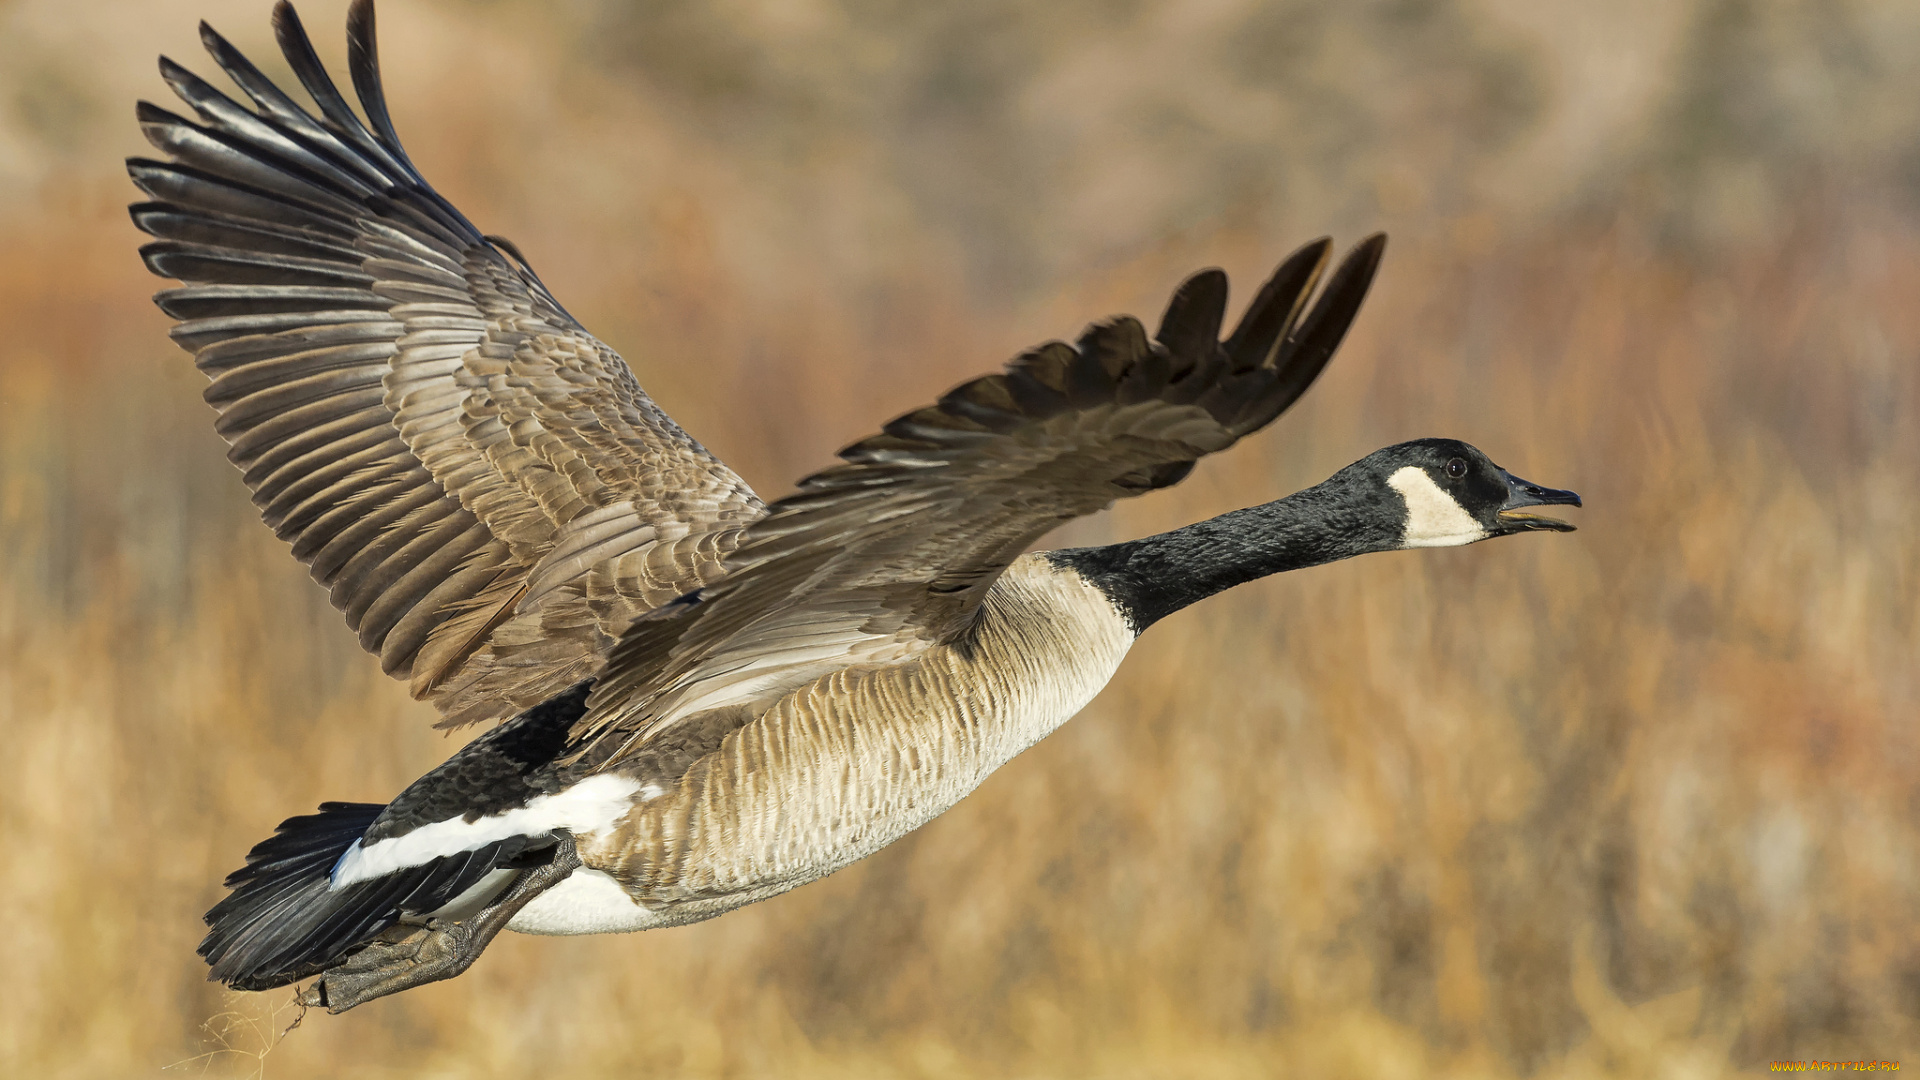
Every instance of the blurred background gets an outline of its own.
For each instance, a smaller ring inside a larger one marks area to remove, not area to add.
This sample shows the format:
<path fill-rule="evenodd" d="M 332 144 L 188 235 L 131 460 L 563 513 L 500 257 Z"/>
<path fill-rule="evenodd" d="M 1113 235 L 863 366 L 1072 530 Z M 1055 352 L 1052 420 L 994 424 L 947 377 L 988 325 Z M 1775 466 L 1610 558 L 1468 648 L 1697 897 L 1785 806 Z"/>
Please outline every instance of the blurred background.
<path fill-rule="evenodd" d="M 211 74 L 193 29 L 203 16 L 276 75 L 266 0 L 0 0 L 0 1072 L 16 1076 L 1262 1077 L 1696 1077 L 1756 1071 L 1779 1059 L 1912 1059 L 1920 1049 L 1920 615 L 1920 8 L 1907 0 L 981 0 L 960 5 L 873 0 L 382 0 L 381 45 L 395 119 L 422 171 L 484 229 L 513 237 L 573 312 L 624 355 L 658 401 L 770 498 L 877 424 L 1038 342 L 1123 310 L 1151 319 L 1186 272 L 1224 265 L 1244 298 L 1277 259 L 1309 237 L 1393 233 L 1384 270 L 1341 356 L 1291 414 L 1177 488 L 1074 525 L 1055 544 L 1130 538 L 1289 493 L 1384 444 L 1429 434 L 1466 438 L 1524 477 L 1585 494 L 1579 533 L 1363 559 L 1250 584 L 1158 625 L 1089 710 L 922 831 L 835 877 L 704 925 L 627 937 L 498 940 L 469 974 L 294 1029 L 288 991 L 235 995 L 207 983 L 194 950 L 223 875 L 281 819 L 327 799 L 383 801 L 456 747 L 355 645 L 320 590 L 258 523 L 138 260 L 121 157 L 142 152 L 132 101 L 167 101 L 156 52 Z M 344 70 L 344 0 L 300 6 L 331 67 Z"/>

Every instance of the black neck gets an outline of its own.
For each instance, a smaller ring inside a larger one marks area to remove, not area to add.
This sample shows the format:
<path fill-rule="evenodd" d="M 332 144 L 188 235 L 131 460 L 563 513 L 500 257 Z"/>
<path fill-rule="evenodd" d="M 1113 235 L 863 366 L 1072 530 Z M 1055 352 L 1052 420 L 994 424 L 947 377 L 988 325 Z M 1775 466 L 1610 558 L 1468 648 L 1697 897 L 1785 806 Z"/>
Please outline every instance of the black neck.
<path fill-rule="evenodd" d="M 1173 612 L 1236 585 L 1281 572 L 1309 567 L 1400 546 L 1402 522 L 1365 497 L 1362 485 L 1344 471 L 1320 485 L 1264 505 L 1236 511 L 1153 537 L 1100 547 L 1058 550 L 1046 554 L 1055 564 L 1079 572 L 1113 599 L 1138 633 Z"/>

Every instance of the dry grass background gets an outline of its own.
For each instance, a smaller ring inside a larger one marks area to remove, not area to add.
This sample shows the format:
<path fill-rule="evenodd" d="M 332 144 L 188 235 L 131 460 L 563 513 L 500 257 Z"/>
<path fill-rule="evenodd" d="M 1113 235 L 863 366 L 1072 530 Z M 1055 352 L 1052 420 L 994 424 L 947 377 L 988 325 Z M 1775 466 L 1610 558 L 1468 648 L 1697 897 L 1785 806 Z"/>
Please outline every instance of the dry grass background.
<path fill-rule="evenodd" d="M 1583 492 L 1580 533 L 1360 560 L 1249 585 L 1158 626 L 1090 710 L 916 836 L 826 881 L 702 926 L 611 939 L 502 938 L 469 974 L 337 1017 L 311 1016 L 272 1051 L 287 994 L 231 995 L 205 983 L 193 950 L 220 877 L 278 820 L 327 798 L 383 800 L 453 748 L 355 646 L 320 593 L 255 521 L 137 262 L 118 157 L 139 151 L 130 100 L 162 95 L 151 56 L 197 57 L 192 22 L 204 14 L 252 53 L 266 52 L 266 0 L 0 1 L 0 422 L 0 1074 L 43 1077 L 166 1075 L 808 1077 L 1696 1077 L 1754 1070 L 1772 1058 L 1913 1058 L 1920 1047 L 1920 765 L 1914 720 L 1920 709 L 1920 372 L 1920 12 L 1897 0 L 1073 2 L 918 5 L 856 0 L 384 2 L 382 42 L 398 124 L 427 174 L 486 228 L 513 236 L 582 319 L 624 352 L 655 397 L 769 495 L 887 417 L 1039 341 L 1116 310 L 1152 315 L 1184 272 L 1220 263 L 1244 290 L 1299 239 L 1387 227 L 1396 240 L 1350 344 L 1294 414 L 1178 488 L 1071 528 L 1072 543 L 1136 535 L 1296 490 L 1381 444 L 1431 433 L 1468 438 L 1523 475 Z M 335 63 L 344 3 L 302 5 Z"/>

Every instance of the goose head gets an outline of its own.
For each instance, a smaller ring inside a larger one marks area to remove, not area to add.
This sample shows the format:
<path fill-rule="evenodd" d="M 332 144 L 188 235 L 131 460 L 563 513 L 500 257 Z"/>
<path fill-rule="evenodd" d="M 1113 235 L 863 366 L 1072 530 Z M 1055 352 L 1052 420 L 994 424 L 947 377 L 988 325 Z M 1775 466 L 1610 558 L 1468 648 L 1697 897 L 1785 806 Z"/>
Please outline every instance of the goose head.
<path fill-rule="evenodd" d="M 1377 504 L 1390 512 L 1398 506 L 1399 548 L 1456 546 L 1526 531 L 1575 531 L 1573 524 L 1530 511 L 1534 507 L 1559 505 L 1582 506 L 1580 497 L 1572 491 L 1548 488 L 1523 479 L 1501 468 L 1479 449 L 1458 440 L 1431 438 L 1407 442 L 1380 450 L 1349 467 L 1388 488 L 1397 498 L 1384 498 Z"/>
<path fill-rule="evenodd" d="M 1072 571 L 1105 593 L 1136 633 L 1174 612 L 1225 589 L 1272 574 L 1306 568 L 1374 552 L 1464 545 L 1497 536 L 1530 531 L 1574 531 L 1572 524 L 1528 511 L 1537 506 L 1582 504 L 1575 492 L 1542 487 L 1506 472 L 1475 447 L 1452 439 L 1422 439 L 1381 449 L 1344 468 L 1323 483 L 1269 503 L 1231 512 L 1166 533 L 1111 545 L 1048 552 L 1044 556 L 1057 567 Z"/>

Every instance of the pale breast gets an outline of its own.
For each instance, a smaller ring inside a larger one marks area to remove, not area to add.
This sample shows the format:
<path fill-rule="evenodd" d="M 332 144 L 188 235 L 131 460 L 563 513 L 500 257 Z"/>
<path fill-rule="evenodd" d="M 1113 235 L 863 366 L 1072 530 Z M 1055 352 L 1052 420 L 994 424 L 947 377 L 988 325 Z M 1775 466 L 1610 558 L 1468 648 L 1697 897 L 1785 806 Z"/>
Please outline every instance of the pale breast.
<path fill-rule="evenodd" d="M 675 787 L 640 805 L 615 829 L 590 841 L 582 857 L 615 877 L 672 922 L 694 921 L 811 881 L 879 849 L 951 807 L 996 769 L 1076 714 L 1110 680 L 1134 635 L 1106 597 L 1078 576 L 1030 555 L 1016 562 L 992 589 L 970 649 L 935 648 L 906 663 L 835 672 L 789 694 L 725 739 L 718 751 L 696 763 Z"/>

